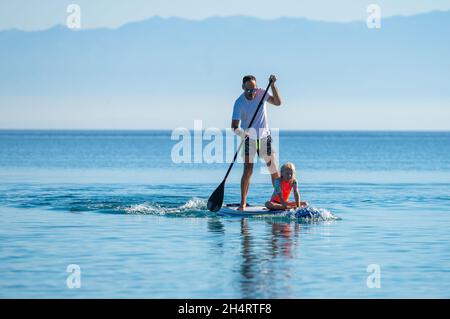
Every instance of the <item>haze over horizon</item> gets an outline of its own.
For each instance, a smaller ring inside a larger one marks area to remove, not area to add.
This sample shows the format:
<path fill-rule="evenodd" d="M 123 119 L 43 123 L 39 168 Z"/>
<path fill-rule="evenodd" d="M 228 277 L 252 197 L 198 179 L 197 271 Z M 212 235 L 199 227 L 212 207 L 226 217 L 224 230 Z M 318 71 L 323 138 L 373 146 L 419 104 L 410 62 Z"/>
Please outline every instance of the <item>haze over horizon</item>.
<path fill-rule="evenodd" d="M 364 20 L 354 23 L 324 22 L 294 18 L 269 20 L 263 15 L 257 18 L 244 16 L 218 17 L 200 20 L 154 18 L 128 23 L 116 29 L 99 29 L 76 32 L 63 27 L 31 32 L 12 30 L 0 31 L 0 77 L 0 129 L 172 129 L 178 127 L 192 128 L 195 120 L 203 120 L 203 127 L 229 128 L 234 100 L 241 94 L 240 81 L 244 74 L 254 74 L 258 79 L 258 85 L 265 88 L 269 74 L 274 73 L 280 78 L 277 83 L 284 101 L 283 107 L 269 106 L 269 125 L 276 128 L 308 130 L 450 130 L 450 34 L 450 12 L 436 11 L 403 17 L 382 18 L 382 29 L 368 29 Z"/>
<path fill-rule="evenodd" d="M 339 1 L 319 0 L 314 1 L 278 0 L 274 6 L 272 1 L 262 0 L 250 0 L 243 2 L 239 0 L 217 1 L 213 3 L 207 0 L 192 0 L 188 2 L 181 0 L 154 0 L 150 1 L 142 0 L 132 0 L 120 3 L 103 0 L 39 0 L 18 0 L 14 1 L 2 0 L 0 4 L 0 30 L 14 29 L 27 30 L 44 30 L 56 25 L 64 25 L 67 17 L 66 7 L 72 3 L 81 7 L 83 29 L 102 28 L 116 28 L 131 22 L 146 20 L 154 16 L 169 17 L 178 17 L 196 20 L 200 20 L 210 17 L 219 16 L 223 17 L 239 15 L 270 19 L 282 17 L 299 17 L 313 20 L 334 22 L 365 21 L 367 16 L 366 7 L 374 2 L 382 8 L 382 18 L 401 15 L 408 16 L 439 10 L 443 11 L 450 10 L 450 0 L 436 0 L 431 2 L 424 0 L 411 0 L 406 2 L 389 0 L 379 0 L 375 2 L 371 0 L 343 0 Z"/>

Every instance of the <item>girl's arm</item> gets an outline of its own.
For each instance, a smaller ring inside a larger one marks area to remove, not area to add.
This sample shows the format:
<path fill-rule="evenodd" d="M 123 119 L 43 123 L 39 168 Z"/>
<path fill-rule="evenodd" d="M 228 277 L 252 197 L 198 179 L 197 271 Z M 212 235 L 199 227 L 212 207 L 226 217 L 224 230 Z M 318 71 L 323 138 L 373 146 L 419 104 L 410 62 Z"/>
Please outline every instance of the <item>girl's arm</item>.
<path fill-rule="evenodd" d="M 296 179 L 294 181 L 293 187 L 294 195 L 295 199 L 296 207 L 299 208 L 301 203 L 300 198 L 300 196 L 298 188 L 298 183 Z"/>
<path fill-rule="evenodd" d="M 298 209 L 300 206 L 301 201 L 300 200 L 300 195 L 298 191 L 299 190 L 295 191 L 294 190 L 294 194 L 296 206 Z"/>

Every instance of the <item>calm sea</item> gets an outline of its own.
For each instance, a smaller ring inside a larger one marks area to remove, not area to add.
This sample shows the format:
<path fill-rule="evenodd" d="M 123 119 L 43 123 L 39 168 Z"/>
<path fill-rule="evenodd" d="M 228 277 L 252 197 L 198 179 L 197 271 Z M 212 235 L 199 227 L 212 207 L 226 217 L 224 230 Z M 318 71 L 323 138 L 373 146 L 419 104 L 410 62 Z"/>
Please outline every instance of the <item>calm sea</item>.
<path fill-rule="evenodd" d="M 312 298 L 350 297 L 367 298 L 431 297 L 450 298 L 450 132 L 281 132 L 275 141 L 280 162 L 291 161 L 296 165 L 302 199 L 309 201 L 314 208 L 327 210 L 340 219 L 314 222 L 285 218 L 246 218 L 219 217 L 206 210 L 206 200 L 222 179 L 229 164 L 208 162 L 204 156 L 196 163 L 174 163 L 174 147 L 181 141 L 171 139 L 171 131 L 3 131 L 0 136 L 0 297 L 123 298 Z M 270 198 L 272 190 L 264 164 L 255 165 L 249 197 L 250 204 L 261 204 Z M 226 187 L 225 202 L 239 201 L 239 182 L 243 164 L 237 163 L 233 169 Z M 214 151 L 226 158 L 226 142 Z M 204 140 L 199 147 L 204 151 L 210 141 Z M 190 140 L 193 150 L 195 141 L 193 133 Z M 195 158 L 193 151 L 189 149 L 191 159 Z"/>

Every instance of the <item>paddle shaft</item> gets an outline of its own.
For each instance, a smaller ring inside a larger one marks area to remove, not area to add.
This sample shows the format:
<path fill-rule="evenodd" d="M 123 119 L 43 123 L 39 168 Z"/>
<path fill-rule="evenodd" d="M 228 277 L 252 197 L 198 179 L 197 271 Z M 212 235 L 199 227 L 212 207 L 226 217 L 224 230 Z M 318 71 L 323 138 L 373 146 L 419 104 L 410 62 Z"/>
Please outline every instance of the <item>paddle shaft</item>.
<path fill-rule="evenodd" d="M 247 129 L 251 128 L 252 125 L 260 108 L 264 101 L 264 99 L 269 89 L 271 84 L 272 84 L 272 80 L 269 80 L 269 83 L 266 89 L 262 98 L 259 103 L 257 108 L 249 124 Z M 223 180 L 224 183 L 226 180 L 236 160 L 240 150 L 245 141 L 250 137 L 246 136 L 241 142 L 234 156 L 233 160 L 228 169 Z"/>

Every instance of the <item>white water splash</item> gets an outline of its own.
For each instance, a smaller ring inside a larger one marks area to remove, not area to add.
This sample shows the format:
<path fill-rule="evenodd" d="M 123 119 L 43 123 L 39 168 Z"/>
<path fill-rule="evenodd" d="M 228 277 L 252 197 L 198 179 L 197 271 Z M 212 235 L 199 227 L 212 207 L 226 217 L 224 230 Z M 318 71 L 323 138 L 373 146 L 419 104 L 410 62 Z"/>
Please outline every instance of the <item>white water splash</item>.
<path fill-rule="evenodd" d="M 194 198 L 190 200 L 185 204 L 180 207 L 181 210 L 206 210 L 207 208 L 207 201 L 204 199 L 196 198 Z"/>
<path fill-rule="evenodd" d="M 145 203 L 141 204 L 133 205 L 129 207 L 121 207 L 122 210 L 129 214 L 140 214 L 163 215 L 183 215 L 194 216 L 205 215 L 207 212 L 207 201 L 203 199 L 197 198 L 192 198 L 182 205 L 177 207 L 164 207 L 157 203 Z"/>
<path fill-rule="evenodd" d="M 291 217 L 304 219 L 312 221 L 329 221 L 338 220 L 339 218 L 332 214 L 329 210 L 321 208 L 315 208 L 311 206 L 310 206 L 303 208 L 294 212 L 293 213 Z"/>

